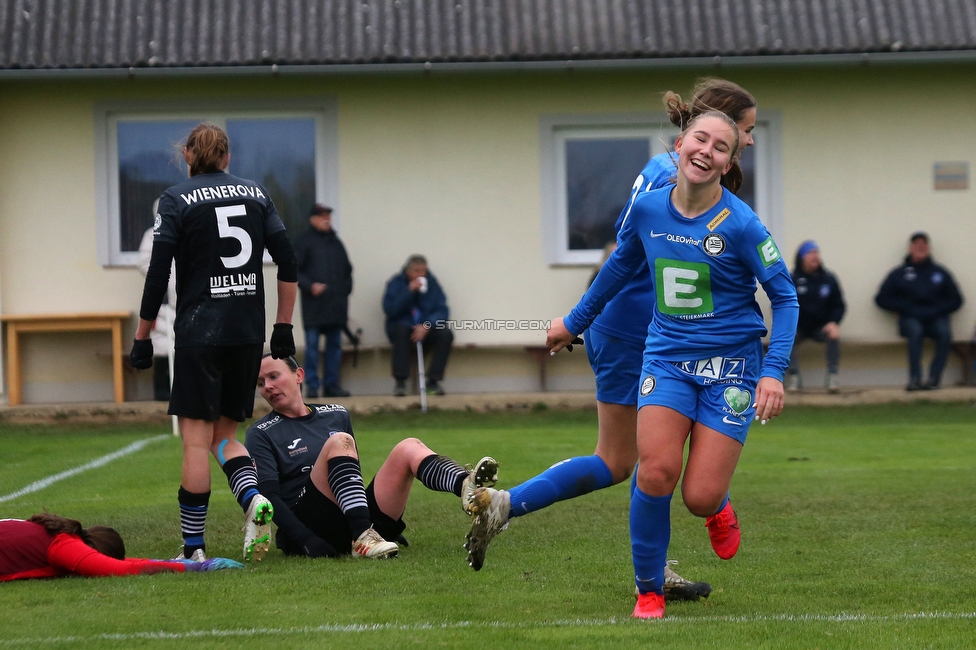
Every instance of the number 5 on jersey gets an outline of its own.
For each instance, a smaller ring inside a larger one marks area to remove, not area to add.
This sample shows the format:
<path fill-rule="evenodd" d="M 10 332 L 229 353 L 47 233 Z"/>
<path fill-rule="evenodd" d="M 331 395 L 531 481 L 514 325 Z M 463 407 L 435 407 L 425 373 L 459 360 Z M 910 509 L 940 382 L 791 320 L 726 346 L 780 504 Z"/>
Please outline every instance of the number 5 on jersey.
<path fill-rule="evenodd" d="M 659 258 L 655 259 L 655 280 L 658 308 L 661 313 L 669 315 L 680 316 L 706 314 L 712 312 L 714 307 L 710 283 L 710 269 L 709 264 Z"/>
<path fill-rule="evenodd" d="M 251 256 L 252 250 L 252 242 L 249 234 L 244 228 L 229 224 L 229 218 L 239 216 L 247 216 L 246 205 L 240 204 L 215 208 L 218 232 L 219 238 L 232 238 L 238 240 L 241 246 L 241 251 L 235 256 L 220 258 L 226 268 L 231 269 L 241 267 L 247 263 Z"/>

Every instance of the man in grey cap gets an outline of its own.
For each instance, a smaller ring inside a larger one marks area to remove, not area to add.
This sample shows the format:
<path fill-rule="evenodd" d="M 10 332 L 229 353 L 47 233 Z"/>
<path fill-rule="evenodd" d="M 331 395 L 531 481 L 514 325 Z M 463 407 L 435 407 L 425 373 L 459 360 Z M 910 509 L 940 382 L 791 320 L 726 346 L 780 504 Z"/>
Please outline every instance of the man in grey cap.
<path fill-rule="evenodd" d="M 909 380 L 906 391 L 938 389 L 947 359 L 952 339 L 949 315 L 961 307 L 963 299 L 951 274 L 946 268 L 934 263 L 931 258 L 928 235 L 920 230 L 911 236 L 907 255 L 903 263 L 892 270 L 885 279 L 875 298 L 877 305 L 883 309 L 897 313 L 899 317 L 899 334 L 908 340 Z M 935 353 L 932 360 L 927 381 L 923 382 L 921 370 L 922 345 L 925 337 L 935 339 Z"/>
<path fill-rule="evenodd" d="M 352 269 L 345 247 L 332 228 L 332 208 L 317 203 L 311 210 L 309 220 L 311 226 L 294 241 L 298 267 L 298 284 L 301 294 L 302 317 L 306 336 L 305 363 L 307 397 L 319 397 L 320 384 L 322 397 L 344 397 L 350 394 L 339 385 L 339 374 L 342 357 L 341 336 L 348 317 L 348 297 L 352 290 Z M 327 338 L 323 358 L 321 383 L 318 372 L 318 347 L 321 336 Z"/>

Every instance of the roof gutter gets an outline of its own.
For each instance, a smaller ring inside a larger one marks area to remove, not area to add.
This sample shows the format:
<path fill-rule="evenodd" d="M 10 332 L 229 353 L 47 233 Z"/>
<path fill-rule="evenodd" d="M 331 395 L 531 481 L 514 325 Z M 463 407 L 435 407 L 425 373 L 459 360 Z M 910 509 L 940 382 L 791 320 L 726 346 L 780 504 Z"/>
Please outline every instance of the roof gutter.
<path fill-rule="evenodd" d="M 735 56 L 656 58 L 574 59 L 522 61 L 498 61 L 314 64 L 283 64 L 208 66 L 173 66 L 93 68 L 58 68 L 0 69 L 0 80 L 109 79 L 124 77 L 157 78 L 199 76 L 240 76 L 282 75 L 295 76 L 363 74 L 411 74 L 435 72 L 458 73 L 488 73 L 492 72 L 577 70 L 588 71 L 619 70 L 649 70 L 683 68 L 771 68 L 790 66 L 817 67 L 844 67 L 878 65 L 927 65 L 976 62 L 976 50 L 941 51 Z"/>

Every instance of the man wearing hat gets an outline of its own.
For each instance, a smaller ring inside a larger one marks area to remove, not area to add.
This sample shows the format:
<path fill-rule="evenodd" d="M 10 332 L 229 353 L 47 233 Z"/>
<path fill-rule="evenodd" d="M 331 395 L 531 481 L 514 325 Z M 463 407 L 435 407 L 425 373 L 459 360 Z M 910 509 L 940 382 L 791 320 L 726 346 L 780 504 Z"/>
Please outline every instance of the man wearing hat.
<path fill-rule="evenodd" d="M 896 267 L 889 273 L 875 298 L 877 305 L 883 309 L 897 313 L 899 317 L 899 334 L 907 339 L 909 360 L 909 380 L 906 391 L 938 389 L 950 348 L 952 339 L 949 314 L 959 309 L 962 304 L 962 297 L 952 276 L 947 269 L 933 262 L 931 258 L 928 235 L 920 231 L 911 236 L 907 255 L 903 264 Z M 923 382 L 921 371 L 922 344 L 925 337 L 935 339 L 935 353 L 932 360 L 927 381 Z"/>
<path fill-rule="evenodd" d="M 801 244 L 797 251 L 792 276 L 796 289 L 799 306 L 799 318 L 786 381 L 787 390 L 799 390 L 801 384 L 797 358 L 797 348 L 804 339 L 812 339 L 826 344 L 827 373 L 825 377 L 825 386 L 829 392 L 838 392 L 840 385 L 838 372 L 839 358 L 839 324 L 845 313 L 846 307 L 840 285 L 835 275 L 822 266 L 819 248 L 813 240 L 807 240 Z"/>
<path fill-rule="evenodd" d="M 316 203 L 309 214 L 310 227 L 296 239 L 295 248 L 298 264 L 298 284 L 301 294 L 302 317 L 306 338 L 304 366 L 307 397 L 318 397 L 320 387 L 322 397 L 342 397 L 350 395 L 339 385 L 339 374 L 342 356 L 341 335 L 348 318 L 348 297 L 352 290 L 352 268 L 345 248 L 332 228 L 332 208 Z M 323 357 L 321 382 L 318 373 L 318 345 L 322 335 L 327 340 Z"/>

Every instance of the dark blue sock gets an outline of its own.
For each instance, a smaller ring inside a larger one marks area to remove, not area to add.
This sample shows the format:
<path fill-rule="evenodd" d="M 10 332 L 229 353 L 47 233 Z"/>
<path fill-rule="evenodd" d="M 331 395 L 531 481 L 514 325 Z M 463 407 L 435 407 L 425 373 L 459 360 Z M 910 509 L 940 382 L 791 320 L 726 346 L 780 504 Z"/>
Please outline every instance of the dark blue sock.
<path fill-rule="evenodd" d="M 613 484 L 612 474 L 604 461 L 596 455 L 571 458 L 557 463 L 542 473 L 509 490 L 512 504 L 511 517 L 520 516 L 546 507 L 558 501 L 569 499 L 600 489 L 606 488 Z"/>
<path fill-rule="evenodd" d="M 720 512 L 725 508 L 729 501 L 729 494 L 727 493 L 723 501 L 718 509 L 714 514 L 718 514 Z"/>
<path fill-rule="evenodd" d="M 630 513 L 630 528 L 632 544 L 632 554 L 635 573 L 635 582 L 640 592 L 663 594 L 665 564 L 670 538 L 670 507 L 672 495 L 653 497 L 636 488 L 632 495 Z"/>

